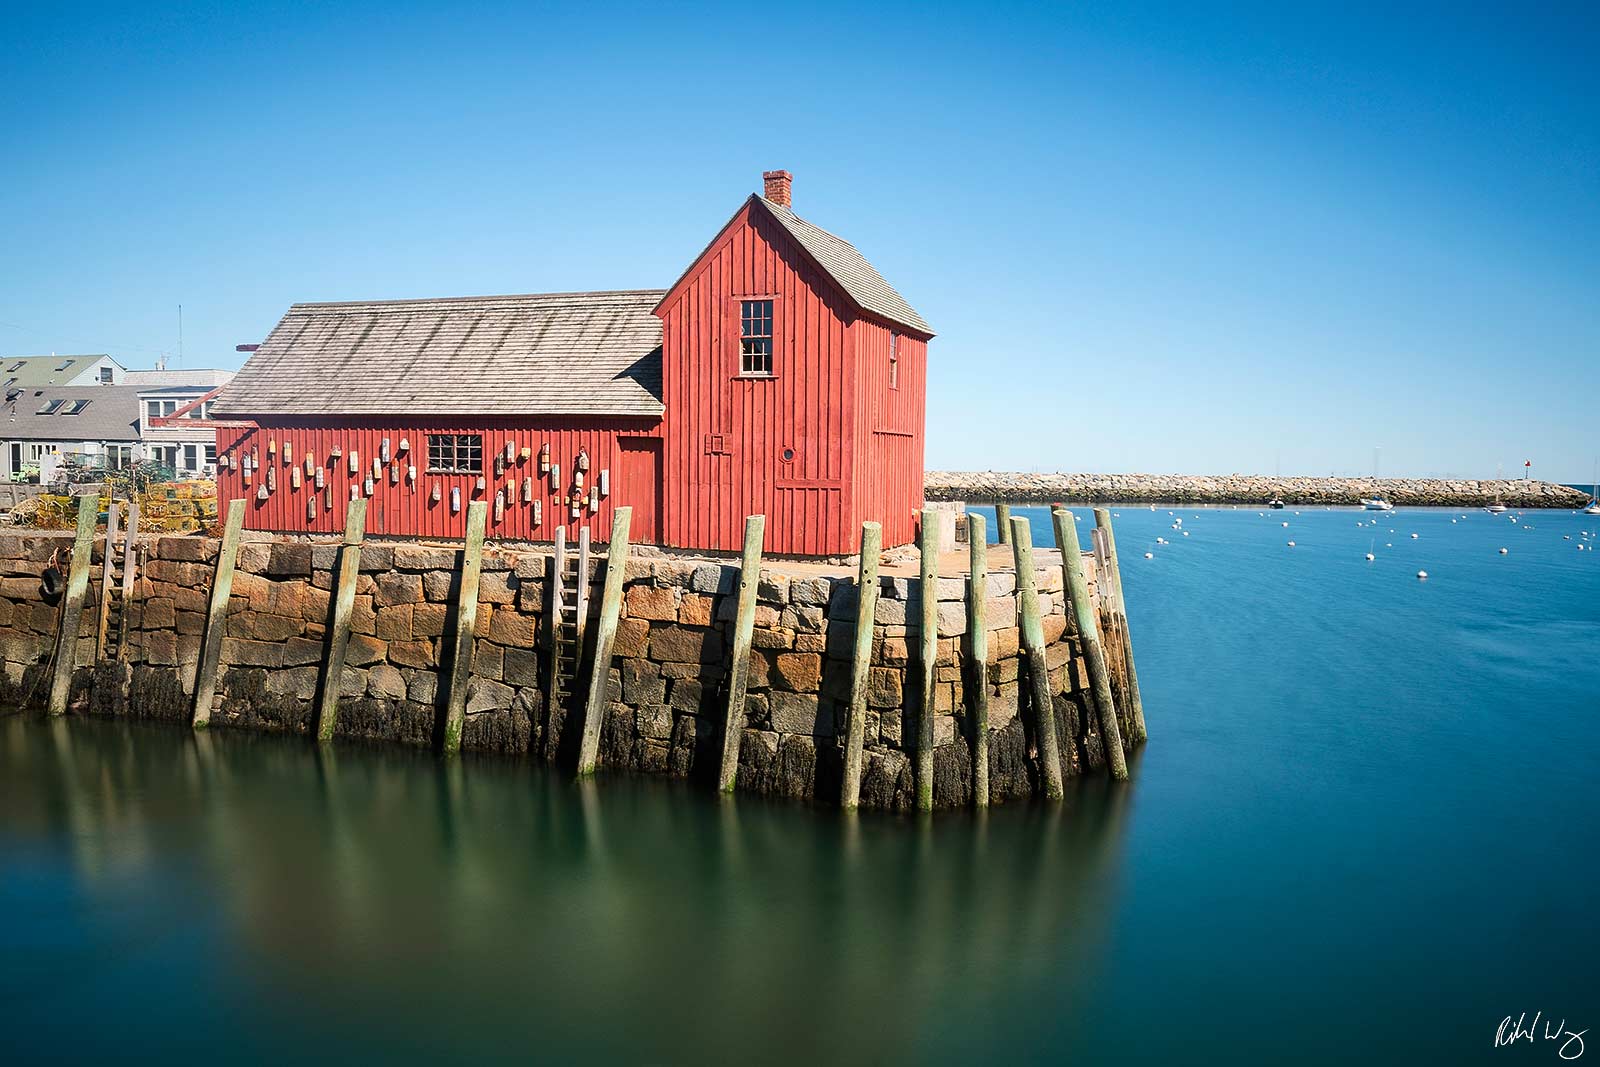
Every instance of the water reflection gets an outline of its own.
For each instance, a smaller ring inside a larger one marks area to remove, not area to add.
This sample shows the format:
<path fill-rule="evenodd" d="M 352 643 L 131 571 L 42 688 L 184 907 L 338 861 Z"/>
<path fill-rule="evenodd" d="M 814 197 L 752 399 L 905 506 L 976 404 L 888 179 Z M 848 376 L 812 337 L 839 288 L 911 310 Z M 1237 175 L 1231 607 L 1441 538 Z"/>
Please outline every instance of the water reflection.
<path fill-rule="evenodd" d="M 973 1053 L 1026 1048 L 1027 1018 L 1044 1011 L 1059 1019 L 1078 1010 L 1078 982 L 1097 973 L 1116 892 L 1129 789 L 1088 781 L 1063 804 L 914 819 L 808 810 L 744 799 L 726 803 L 675 783 L 631 780 L 573 783 L 525 764 L 477 757 L 444 763 L 426 753 L 354 746 L 323 747 L 222 731 L 198 735 L 154 725 L 13 717 L 0 722 L 4 838 L 17 843 L 68 842 L 65 877 L 99 909 L 130 893 L 146 894 L 175 930 L 192 921 L 213 923 L 222 980 L 262 992 L 254 1010 L 297 1020 L 334 1041 L 399 1056 L 527 1053 L 661 1059 L 772 1057 L 950 1055 L 955 1041 L 979 1042 Z"/>

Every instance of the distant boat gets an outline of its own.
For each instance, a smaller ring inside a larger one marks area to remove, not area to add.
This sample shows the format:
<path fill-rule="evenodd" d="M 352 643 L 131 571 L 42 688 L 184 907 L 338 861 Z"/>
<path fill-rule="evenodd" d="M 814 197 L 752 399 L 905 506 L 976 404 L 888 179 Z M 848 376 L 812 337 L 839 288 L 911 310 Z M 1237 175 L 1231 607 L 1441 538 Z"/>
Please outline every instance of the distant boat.
<path fill-rule="evenodd" d="M 1269 502 L 1268 507 L 1272 509 L 1282 509 L 1286 506 L 1284 501 L 1280 498 L 1275 497 Z"/>
<path fill-rule="evenodd" d="M 1485 507 L 1485 511 L 1492 514 L 1498 514 L 1506 512 L 1509 509 L 1502 503 L 1500 492 L 1497 488 L 1494 500 L 1491 504 Z M 1503 471 L 1501 467 L 1497 465 L 1497 482 L 1503 477 Z"/>
<path fill-rule="evenodd" d="M 1366 510 L 1387 512 L 1393 510 L 1393 505 L 1382 497 L 1381 493 L 1375 493 L 1371 498 L 1361 498 L 1361 505 Z M 1375 490 L 1377 488 L 1379 449 L 1375 447 L 1373 458 L 1373 473 L 1372 478 Z"/>
<path fill-rule="evenodd" d="M 1583 509 L 1583 514 L 1600 515 L 1600 468 L 1598 468 L 1595 477 L 1595 481 L 1591 489 L 1591 500 L 1587 507 Z"/>

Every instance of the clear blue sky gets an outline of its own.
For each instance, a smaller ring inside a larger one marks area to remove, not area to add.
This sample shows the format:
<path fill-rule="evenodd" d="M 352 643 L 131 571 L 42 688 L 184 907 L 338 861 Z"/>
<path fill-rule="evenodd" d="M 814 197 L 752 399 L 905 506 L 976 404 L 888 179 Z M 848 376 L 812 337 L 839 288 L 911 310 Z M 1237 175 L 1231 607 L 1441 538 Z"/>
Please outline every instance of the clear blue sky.
<path fill-rule="evenodd" d="M 1489 475 L 1532 458 L 1539 476 L 1588 481 L 1600 434 L 1600 4 L 1315 9 L 1297 4 L 1129 7 L 656 5 L 633 8 L 294 4 L 108 8 L 11 5 L 0 41 L 0 353 L 107 351 L 136 366 L 177 348 L 176 305 L 183 304 L 185 365 L 237 365 L 234 344 L 260 340 L 292 301 L 666 286 L 770 167 L 793 170 L 797 212 L 856 243 L 936 328 L 929 402 L 930 467 L 1189 472 L 1367 473 L 1381 445 L 1383 473 Z"/>

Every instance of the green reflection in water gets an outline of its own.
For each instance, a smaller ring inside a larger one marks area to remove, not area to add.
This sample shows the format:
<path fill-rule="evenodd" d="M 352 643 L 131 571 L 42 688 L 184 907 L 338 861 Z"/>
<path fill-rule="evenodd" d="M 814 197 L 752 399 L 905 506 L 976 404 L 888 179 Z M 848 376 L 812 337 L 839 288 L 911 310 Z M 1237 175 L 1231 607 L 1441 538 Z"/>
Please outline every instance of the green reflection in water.
<path fill-rule="evenodd" d="M 7 869 L 26 875 L 4 901 L 14 927 L 72 912 L 51 937 L 15 946 L 31 980 L 7 979 L 0 992 L 48 1022 L 25 1040 L 34 1051 L 86 1036 L 61 1010 L 111 981 L 134 909 L 143 938 L 125 978 L 95 1017 L 107 1048 L 228 1048 L 239 1058 L 337 1058 L 364 1051 L 392 1058 L 597 1055 L 628 1060 L 934 1058 L 1037 1052 L 1033 1037 L 1079 1009 L 1082 979 L 1096 972 L 1115 890 L 1128 788 L 1085 781 L 1064 806 L 1029 806 L 919 820 L 714 798 L 677 783 L 622 778 L 576 784 L 536 766 L 484 757 L 443 762 L 426 753 L 134 724 L 12 716 L 0 723 L 0 782 Z"/>

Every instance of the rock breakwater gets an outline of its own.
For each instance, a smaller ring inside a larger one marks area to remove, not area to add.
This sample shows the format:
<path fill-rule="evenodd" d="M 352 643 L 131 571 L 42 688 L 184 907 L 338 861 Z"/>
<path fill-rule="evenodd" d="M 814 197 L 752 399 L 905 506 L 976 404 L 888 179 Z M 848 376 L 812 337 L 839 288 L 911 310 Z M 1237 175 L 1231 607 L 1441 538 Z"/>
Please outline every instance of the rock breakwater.
<path fill-rule="evenodd" d="M 1497 499 L 1512 508 L 1580 508 L 1587 502 L 1587 495 L 1567 486 L 1535 480 L 1472 480 L 1405 478 L 1276 477 L 1234 474 L 1218 476 L 934 471 L 925 474 L 925 495 L 931 501 L 1005 502 L 1238 504 L 1258 507 L 1277 496 L 1291 506 L 1358 505 L 1361 499 L 1378 493 L 1397 506 L 1483 507 Z"/>

